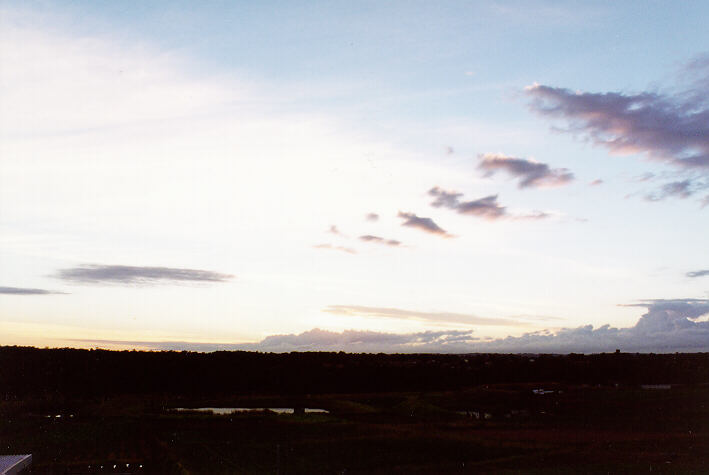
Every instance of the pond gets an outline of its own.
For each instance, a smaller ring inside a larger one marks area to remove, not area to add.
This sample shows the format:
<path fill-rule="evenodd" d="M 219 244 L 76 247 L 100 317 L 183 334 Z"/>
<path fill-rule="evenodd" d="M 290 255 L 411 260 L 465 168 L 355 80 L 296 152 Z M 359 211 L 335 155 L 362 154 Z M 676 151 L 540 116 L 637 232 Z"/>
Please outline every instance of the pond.
<path fill-rule="evenodd" d="M 269 411 L 278 414 L 295 414 L 295 408 L 273 407 L 262 407 L 258 408 L 248 407 L 202 407 L 200 408 L 174 408 L 171 410 L 180 411 L 187 411 L 208 412 L 217 415 L 226 415 L 236 413 L 259 412 Z M 305 408 L 304 413 L 329 413 L 328 410 L 316 408 Z"/>

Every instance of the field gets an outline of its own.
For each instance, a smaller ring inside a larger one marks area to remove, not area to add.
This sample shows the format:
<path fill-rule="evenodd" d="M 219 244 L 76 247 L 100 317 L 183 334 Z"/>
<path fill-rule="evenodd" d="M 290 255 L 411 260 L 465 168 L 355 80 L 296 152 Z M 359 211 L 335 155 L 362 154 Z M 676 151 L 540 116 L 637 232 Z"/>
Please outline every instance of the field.
<path fill-rule="evenodd" d="M 64 387 L 45 392 L 6 392 L 0 402 L 0 445 L 2 453 L 33 453 L 35 473 L 422 473 L 624 473 L 631 472 L 702 473 L 709 464 L 709 385 L 700 381 L 672 382 L 668 385 L 645 388 L 635 382 L 570 382 L 570 372 L 562 380 L 499 382 L 469 382 L 457 388 L 385 390 L 365 392 L 325 391 L 292 391 L 254 390 L 225 393 L 187 388 L 183 391 L 77 394 Z M 303 407 L 327 409 L 329 414 L 276 414 L 269 411 L 223 415 L 173 411 L 178 407 Z M 381 355 L 378 363 L 383 366 L 402 363 L 395 356 Z M 439 356 L 418 355 L 421 367 L 433 360 L 443 364 Z M 684 380 L 705 370 L 701 358 L 695 372 L 683 373 Z M 493 365 L 507 360 L 492 356 Z M 420 386 L 436 386 L 429 381 Z"/>

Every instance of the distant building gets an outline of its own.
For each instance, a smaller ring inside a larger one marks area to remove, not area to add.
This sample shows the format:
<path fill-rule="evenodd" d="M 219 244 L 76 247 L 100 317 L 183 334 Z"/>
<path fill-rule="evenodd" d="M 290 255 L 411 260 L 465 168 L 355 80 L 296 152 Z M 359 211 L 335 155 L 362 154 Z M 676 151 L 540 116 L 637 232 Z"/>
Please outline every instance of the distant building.
<path fill-rule="evenodd" d="M 534 394 L 541 395 L 554 393 L 554 390 L 537 389 L 533 389 L 532 391 Z"/>
<path fill-rule="evenodd" d="M 669 384 L 645 384 L 641 385 L 641 388 L 647 390 L 666 390 L 671 389 L 671 385 Z"/>
<path fill-rule="evenodd" d="M 28 473 L 32 462 L 32 454 L 25 454 L 23 455 L 0 455 L 0 475 L 14 475 Z"/>

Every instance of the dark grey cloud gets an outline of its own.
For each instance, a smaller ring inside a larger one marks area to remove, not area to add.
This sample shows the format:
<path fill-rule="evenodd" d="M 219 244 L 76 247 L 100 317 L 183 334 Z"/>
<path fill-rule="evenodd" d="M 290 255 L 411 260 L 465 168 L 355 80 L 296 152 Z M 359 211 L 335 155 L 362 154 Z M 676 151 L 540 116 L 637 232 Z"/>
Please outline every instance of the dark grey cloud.
<path fill-rule="evenodd" d="M 554 169 L 550 168 L 548 164 L 523 158 L 513 157 L 506 156 L 502 154 L 479 154 L 480 161 L 478 168 L 484 171 L 487 177 L 491 176 L 499 171 L 503 171 L 512 176 L 521 179 L 518 183 L 518 189 L 561 186 L 569 183 L 574 180 L 574 175 L 567 168 L 558 168 Z"/>
<path fill-rule="evenodd" d="M 462 193 L 446 191 L 438 187 L 434 187 L 428 191 L 428 194 L 436 198 L 431 204 L 434 207 L 444 207 L 454 210 L 460 214 L 475 216 L 492 221 L 500 219 L 519 219 L 523 220 L 528 219 L 544 219 L 550 217 L 550 214 L 538 211 L 524 215 L 513 215 L 508 213 L 506 208 L 498 203 L 498 195 L 491 195 L 476 200 L 468 201 L 461 201 Z"/>
<path fill-rule="evenodd" d="M 77 267 L 59 270 L 56 277 L 67 282 L 82 284 L 144 285 L 187 283 L 216 283 L 228 281 L 235 276 L 204 270 L 178 268 L 111 265 L 90 264 Z"/>
<path fill-rule="evenodd" d="M 379 215 L 376 213 L 368 213 L 365 217 L 366 220 L 371 222 L 375 222 L 379 220 Z"/>
<path fill-rule="evenodd" d="M 333 250 L 347 253 L 351 254 L 355 254 L 358 252 L 357 251 L 351 248 L 345 247 L 344 246 L 332 245 L 328 243 L 321 243 L 323 244 L 319 244 L 312 246 L 317 249 Z"/>
<path fill-rule="evenodd" d="M 502 218 L 506 216 L 507 212 L 505 207 L 499 205 L 497 201 L 497 195 L 492 195 L 475 200 L 464 202 L 459 199 L 463 197 L 462 193 L 446 191 L 438 187 L 434 187 L 427 193 L 437 199 L 430 204 L 435 207 L 443 207 L 455 210 L 461 214 L 473 215 L 487 219 L 494 220 Z"/>
<path fill-rule="evenodd" d="M 429 233 L 436 234 L 445 237 L 452 237 L 446 231 L 438 226 L 431 218 L 425 217 L 420 217 L 412 213 L 398 211 L 398 217 L 404 219 L 402 225 L 419 229 Z"/>
<path fill-rule="evenodd" d="M 568 125 L 567 131 L 579 134 L 593 143 L 604 147 L 614 153 L 622 154 L 641 153 L 655 160 L 660 160 L 685 170 L 695 170 L 705 174 L 709 172 L 709 83 L 707 75 L 691 84 L 688 89 L 674 93 L 643 92 L 635 94 L 616 92 L 597 93 L 572 91 L 568 89 L 536 84 L 525 89 L 532 100 L 531 109 L 540 115 L 564 119 Z M 709 71 L 704 68 L 696 67 L 705 74 Z"/>
<path fill-rule="evenodd" d="M 396 247 L 401 245 L 401 241 L 390 239 L 386 239 L 378 236 L 370 235 L 363 235 L 358 238 L 363 241 L 369 242 Z"/>
<path fill-rule="evenodd" d="M 709 276 L 709 269 L 705 270 L 701 270 L 688 272 L 686 274 L 687 277 L 694 278 L 698 277 Z"/>
<path fill-rule="evenodd" d="M 65 294 L 64 292 L 60 292 L 52 291 L 44 289 L 28 288 L 6 287 L 0 287 L 0 294 L 9 295 L 44 295 Z"/>
<path fill-rule="evenodd" d="M 504 318 L 492 318 L 480 317 L 475 315 L 444 312 L 425 312 L 394 308 L 380 307 L 374 307 L 351 305 L 330 305 L 322 311 L 338 315 L 350 315 L 385 318 L 402 319 L 436 322 L 461 323 L 472 325 L 515 326 L 525 326 L 529 324 L 522 321 Z"/>
<path fill-rule="evenodd" d="M 659 201 L 671 197 L 684 199 L 688 198 L 700 190 L 705 189 L 706 188 L 705 184 L 699 181 L 690 179 L 689 178 L 679 181 L 670 182 L 663 185 L 657 190 L 651 193 L 645 195 L 645 199 L 649 201 Z"/>

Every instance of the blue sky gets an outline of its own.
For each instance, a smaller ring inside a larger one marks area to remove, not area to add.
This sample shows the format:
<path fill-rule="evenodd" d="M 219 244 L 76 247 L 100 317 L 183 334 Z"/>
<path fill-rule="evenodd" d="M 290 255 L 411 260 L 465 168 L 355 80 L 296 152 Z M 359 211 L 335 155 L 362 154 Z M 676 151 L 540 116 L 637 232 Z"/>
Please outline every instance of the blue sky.
<path fill-rule="evenodd" d="M 158 348 L 340 349 L 360 351 L 603 351 L 620 347 L 642 352 L 709 349 L 709 280 L 706 239 L 709 229 L 709 33 L 705 27 L 709 9 L 704 2 L 255 2 L 74 2 L 0 2 L 0 344 Z"/>

